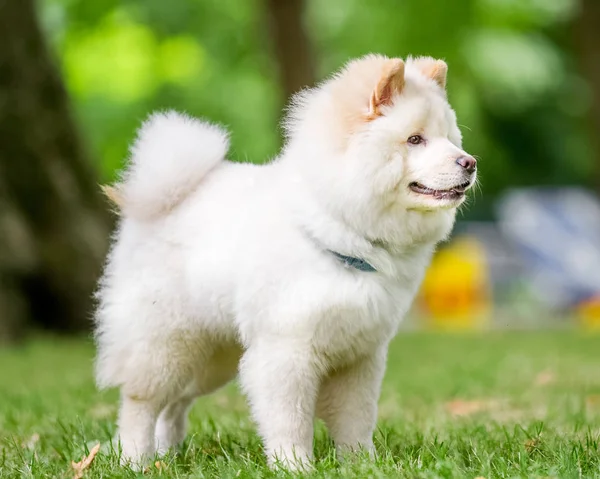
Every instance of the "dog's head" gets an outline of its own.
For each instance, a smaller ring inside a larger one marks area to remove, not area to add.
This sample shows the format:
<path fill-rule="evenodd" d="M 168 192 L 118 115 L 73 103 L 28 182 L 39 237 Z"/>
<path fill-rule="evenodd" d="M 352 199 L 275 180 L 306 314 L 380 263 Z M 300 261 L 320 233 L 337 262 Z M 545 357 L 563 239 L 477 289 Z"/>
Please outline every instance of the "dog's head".
<path fill-rule="evenodd" d="M 455 210 L 465 199 L 465 193 L 476 181 L 476 160 L 462 149 L 461 136 L 454 112 L 448 103 L 445 90 L 447 66 L 443 61 L 430 58 L 402 59 L 371 55 L 351 62 L 339 73 L 316 89 L 301 94 L 296 100 L 288 126 L 290 137 L 289 151 L 298 150 L 303 151 L 304 170 L 310 177 L 311 186 L 324 201 L 347 221 L 362 229 L 371 237 L 386 236 L 386 230 L 392 229 L 402 215 L 453 218 Z"/>

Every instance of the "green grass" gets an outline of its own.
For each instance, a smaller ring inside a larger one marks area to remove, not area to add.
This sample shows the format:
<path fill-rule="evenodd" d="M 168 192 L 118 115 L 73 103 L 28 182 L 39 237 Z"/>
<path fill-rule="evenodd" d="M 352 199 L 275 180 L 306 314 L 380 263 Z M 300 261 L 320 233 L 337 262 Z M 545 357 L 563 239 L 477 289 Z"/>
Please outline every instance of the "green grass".
<path fill-rule="evenodd" d="M 379 458 L 373 461 L 361 456 L 350 462 L 338 463 L 323 425 L 317 425 L 315 448 L 317 462 L 312 477 L 326 478 L 369 477 L 527 477 L 600 477 L 600 337 L 571 332 L 458 334 L 403 333 L 392 346 L 380 404 L 380 417 L 375 440 Z M 161 470 L 155 467 L 143 474 L 118 466 L 118 454 L 111 450 L 110 439 L 115 431 L 117 392 L 98 393 L 92 379 L 93 346 L 83 341 L 42 338 L 19 348 L 0 350 L 0 477 L 74 477 L 70 464 L 99 441 L 103 447 L 85 476 L 90 478 L 171 477 L 239 478 L 288 476 L 268 470 L 243 398 L 234 385 L 212 396 L 200 399 L 192 411 L 190 433 L 180 454 L 164 458 Z"/>

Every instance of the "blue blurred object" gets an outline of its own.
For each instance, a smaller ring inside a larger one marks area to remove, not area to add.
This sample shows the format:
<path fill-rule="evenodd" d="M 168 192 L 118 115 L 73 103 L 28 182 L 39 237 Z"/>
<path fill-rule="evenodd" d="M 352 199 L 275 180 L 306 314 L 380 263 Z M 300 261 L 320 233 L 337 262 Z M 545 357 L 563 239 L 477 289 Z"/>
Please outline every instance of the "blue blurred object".
<path fill-rule="evenodd" d="M 523 263 L 524 271 L 538 300 L 552 308 L 569 308 L 600 293 L 600 201 L 592 194 L 580 188 L 532 188 L 528 189 L 511 190 L 502 197 L 497 206 L 498 225 L 505 238 L 511 242 Z"/>

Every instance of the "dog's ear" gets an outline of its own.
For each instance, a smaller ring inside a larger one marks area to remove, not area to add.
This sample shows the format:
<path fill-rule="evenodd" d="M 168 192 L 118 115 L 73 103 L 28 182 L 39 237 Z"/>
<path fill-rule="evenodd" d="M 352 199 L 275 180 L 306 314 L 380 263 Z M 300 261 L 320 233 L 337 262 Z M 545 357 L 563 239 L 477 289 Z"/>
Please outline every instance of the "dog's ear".
<path fill-rule="evenodd" d="M 430 57 L 421 57 L 414 60 L 414 64 L 421 73 L 427 77 L 433 79 L 442 89 L 446 89 L 446 82 L 448 67 L 446 63 L 442 60 L 437 60 Z"/>
<path fill-rule="evenodd" d="M 390 59 L 387 63 L 377 84 L 371 95 L 369 112 L 371 116 L 380 116 L 381 112 L 380 107 L 391 105 L 394 96 L 401 93 L 404 86 L 404 69 L 405 65 L 402 59 Z"/>

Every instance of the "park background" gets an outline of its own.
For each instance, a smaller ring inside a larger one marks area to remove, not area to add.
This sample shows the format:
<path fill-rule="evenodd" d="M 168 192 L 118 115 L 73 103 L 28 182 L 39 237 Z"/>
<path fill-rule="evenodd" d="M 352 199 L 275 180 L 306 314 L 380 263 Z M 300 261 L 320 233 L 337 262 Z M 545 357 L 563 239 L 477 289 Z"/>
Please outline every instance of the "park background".
<path fill-rule="evenodd" d="M 290 95 L 327 77 L 351 58 L 376 51 L 389 56 L 428 55 L 443 59 L 449 64 L 448 95 L 462 127 L 465 149 L 478 157 L 480 186 L 460 212 L 452 241 L 440 248 L 405 328 L 392 350 L 383 393 L 378 449 L 389 452 L 373 471 L 337 470 L 341 477 L 397 474 L 409 477 L 542 476 L 568 477 L 600 470 L 597 458 L 600 405 L 600 347 L 592 331 L 600 322 L 600 4 L 598 0 L 157 0 L 0 0 L 0 398 L 0 477 L 57 477 L 97 441 L 104 443 L 114 434 L 117 393 L 97 393 L 92 378 L 93 348 L 89 340 L 93 292 L 116 220 L 97 186 L 117 179 L 136 129 L 152 110 L 173 108 L 223 124 L 232 131 L 231 160 L 261 163 L 275 157 L 283 141 L 278 123 Z M 166 463 L 175 474 L 214 477 L 239 477 L 238 470 L 252 470 L 251 478 L 266 475 L 256 436 L 239 393 L 230 388 L 192 410 L 192 434 L 184 459 Z M 107 454 L 96 461 L 107 477 L 119 477 L 116 458 Z M 323 477 L 336 477 L 327 464 L 319 466 Z M 321 455 L 328 449 L 321 434 Z"/>
<path fill-rule="evenodd" d="M 90 299 L 114 221 L 96 185 L 117 179 L 136 129 L 152 110 L 173 108 L 219 122 L 232 130 L 231 160 L 261 163 L 275 157 L 281 145 L 280 118 L 290 95 L 327 77 L 351 58 L 376 51 L 390 56 L 427 55 L 445 59 L 449 65 L 448 96 L 459 117 L 466 150 L 479 157 L 480 186 L 460 213 L 455 235 L 458 244 L 435 262 L 414 312 L 427 325 L 454 327 L 500 326 L 513 328 L 597 323 L 600 283 L 600 210 L 595 195 L 600 189 L 600 8 L 595 0 L 472 0 L 442 1 L 274 0 L 145 0 L 45 0 L 2 3 L 0 61 L 0 169 L 0 337 L 19 338 L 31 325 L 61 331 L 88 330 Z"/>

